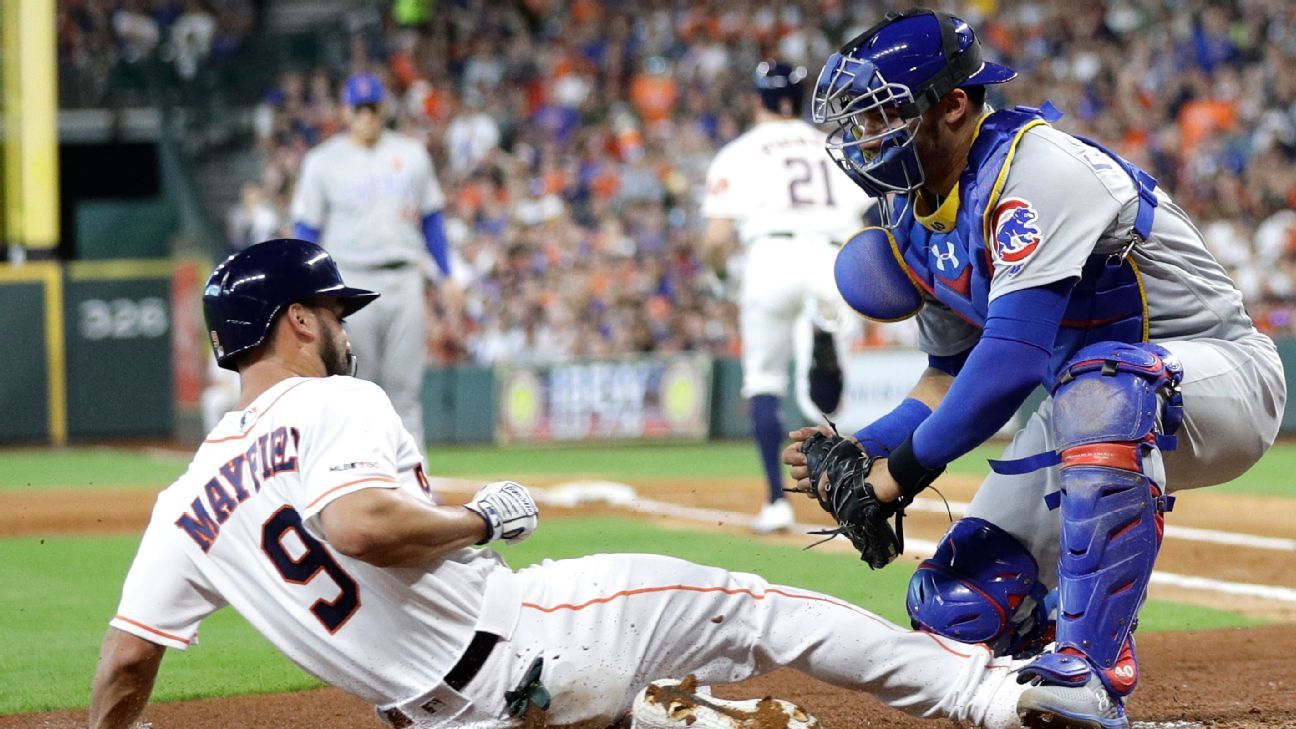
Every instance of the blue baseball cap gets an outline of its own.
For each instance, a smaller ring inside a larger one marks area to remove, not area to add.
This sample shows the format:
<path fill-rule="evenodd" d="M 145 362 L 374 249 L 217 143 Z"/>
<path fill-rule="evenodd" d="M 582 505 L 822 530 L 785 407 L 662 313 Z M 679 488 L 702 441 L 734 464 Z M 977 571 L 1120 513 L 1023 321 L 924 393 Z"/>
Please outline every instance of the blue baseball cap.
<path fill-rule="evenodd" d="M 354 75 L 347 79 L 344 87 L 343 96 L 344 103 L 349 106 L 357 106 L 367 104 L 379 104 L 385 100 L 385 93 L 382 83 L 378 77 L 372 74 L 363 73 Z"/>

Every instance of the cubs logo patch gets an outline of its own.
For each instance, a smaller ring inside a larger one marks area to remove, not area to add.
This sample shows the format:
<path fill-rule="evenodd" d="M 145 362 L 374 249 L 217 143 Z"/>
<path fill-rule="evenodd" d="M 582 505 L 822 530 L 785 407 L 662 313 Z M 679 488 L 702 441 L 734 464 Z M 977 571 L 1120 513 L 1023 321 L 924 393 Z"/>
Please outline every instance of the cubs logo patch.
<path fill-rule="evenodd" d="M 995 208 L 993 250 L 996 261 L 1008 264 L 1020 264 L 1030 257 L 1042 241 L 1037 212 L 1029 202 L 1016 198 L 1006 198 Z"/>

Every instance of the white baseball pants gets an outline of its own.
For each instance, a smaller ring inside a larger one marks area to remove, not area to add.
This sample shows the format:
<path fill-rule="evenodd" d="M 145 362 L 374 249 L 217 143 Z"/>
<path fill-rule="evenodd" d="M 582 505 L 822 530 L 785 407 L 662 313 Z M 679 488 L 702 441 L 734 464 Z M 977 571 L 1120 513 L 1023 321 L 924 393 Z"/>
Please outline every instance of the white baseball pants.
<path fill-rule="evenodd" d="M 409 706 L 435 701 L 435 714 L 408 713 L 430 727 L 516 727 L 522 723 L 508 716 L 502 695 L 516 686 L 537 655 L 544 657 L 542 681 L 553 697 L 546 719 L 550 726 L 606 727 L 628 710 L 637 692 L 654 679 L 695 674 L 702 685 L 739 681 L 787 666 L 829 683 L 873 694 L 881 701 L 917 716 L 944 716 L 994 727 L 1016 726 L 1016 699 L 1023 689 L 1013 678 L 1019 662 L 993 658 L 988 649 L 904 629 L 863 609 L 812 591 L 772 585 L 754 574 L 735 573 L 657 555 L 598 555 L 579 559 L 550 561 L 518 571 L 523 609 L 511 639 L 501 641 L 462 695 L 443 686 Z"/>

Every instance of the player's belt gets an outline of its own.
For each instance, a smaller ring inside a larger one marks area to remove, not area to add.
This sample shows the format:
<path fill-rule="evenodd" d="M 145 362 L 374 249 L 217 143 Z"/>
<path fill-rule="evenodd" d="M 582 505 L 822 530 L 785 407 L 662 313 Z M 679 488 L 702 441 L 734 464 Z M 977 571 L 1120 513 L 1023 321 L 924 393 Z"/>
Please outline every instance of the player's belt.
<path fill-rule="evenodd" d="M 789 231 L 776 231 L 759 234 L 756 238 L 764 237 L 767 238 L 794 238 L 799 237 L 797 233 Z M 834 240 L 827 240 L 834 247 L 840 248 L 844 245 L 844 241 Z"/>
<path fill-rule="evenodd" d="M 472 681 L 486 661 L 500 637 L 489 632 L 477 631 L 457 663 L 445 674 L 444 681 L 446 685 L 459 692 Z"/>
<path fill-rule="evenodd" d="M 381 270 L 385 271 L 400 270 L 413 265 L 410 261 L 398 260 L 386 262 L 368 266 L 372 270 Z"/>

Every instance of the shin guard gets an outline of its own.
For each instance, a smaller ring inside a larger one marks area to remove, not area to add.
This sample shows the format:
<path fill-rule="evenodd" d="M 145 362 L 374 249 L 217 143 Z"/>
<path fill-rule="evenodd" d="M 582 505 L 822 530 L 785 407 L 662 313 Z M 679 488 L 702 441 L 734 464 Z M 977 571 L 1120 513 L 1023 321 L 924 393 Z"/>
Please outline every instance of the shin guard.
<path fill-rule="evenodd" d="M 1161 539 L 1162 516 L 1168 504 L 1154 480 L 1145 473 L 1144 462 L 1155 450 L 1173 448 L 1172 434 L 1182 418 L 1182 401 L 1178 390 L 1183 370 L 1167 350 L 1152 344 L 1131 345 L 1108 342 L 1086 347 L 1064 368 L 1054 395 L 1054 427 L 1061 464 L 1061 545 L 1058 569 L 1058 603 L 1056 649 L 1023 669 L 1021 674 L 1051 683 L 1082 685 L 1095 670 L 1110 692 L 1120 697 L 1131 692 L 1138 678 L 1131 633 L 1146 592 Z"/>

